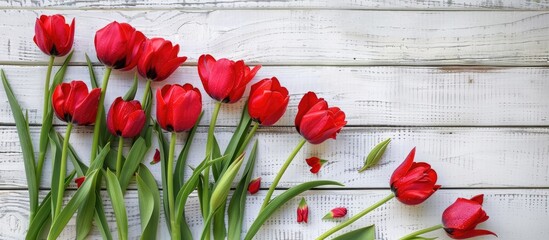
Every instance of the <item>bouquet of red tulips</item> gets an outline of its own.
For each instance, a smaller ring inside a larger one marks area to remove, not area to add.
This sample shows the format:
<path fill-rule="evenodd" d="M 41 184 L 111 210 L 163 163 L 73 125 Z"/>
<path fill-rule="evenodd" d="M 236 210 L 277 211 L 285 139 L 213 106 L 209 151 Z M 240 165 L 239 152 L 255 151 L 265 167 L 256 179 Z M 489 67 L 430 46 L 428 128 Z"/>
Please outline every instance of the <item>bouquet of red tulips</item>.
<path fill-rule="evenodd" d="M 268 218 L 290 200 L 312 188 L 328 185 L 342 186 L 337 182 L 326 180 L 312 181 L 296 185 L 273 198 L 274 191 L 285 172 L 305 144 L 319 144 L 329 139 L 334 139 L 346 124 L 344 111 L 337 107 L 329 107 L 327 101 L 312 92 L 306 93 L 299 102 L 295 123 L 296 130 L 302 137 L 285 162 L 269 187 L 260 210 L 249 229 L 242 230 L 247 193 L 254 194 L 260 190 L 261 177 L 252 179 L 257 154 L 257 142 L 250 146 L 258 127 L 274 125 L 285 114 L 291 95 L 276 77 L 262 79 L 253 84 L 241 117 L 228 144 L 222 149 L 215 136 L 215 128 L 220 110 L 224 105 L 239 102 L 261 66 L 250 67 L 242 60 L 216 59 L 207 53 L 199 57 L 197 71 L 206 94 L 216 102 L 210 118 L 203 158 L 197 166 L 187 165 L 187 158 L 203 112 L 203 92 L 188 83 L 160 85 L 188 59 L 179 55 L 179 46 L 162 38 L 150 38 L 127 23 L 112 22 L 96 32 L 94 41 L 97 59 L 105 66 L 100 83 L 87 55 L 91 88 L 82 80 L 63 82 L 71 58 L 75 27 L 75 19 L 68 25 L 62 15 L 43 16 L 36 20 L 34 41 L 40 50 L 50 57 L 45 79 L 43 114 L 38 150 L 34 148 L 30 137 L 28 119 L 18 102 L 5 74 L 1 72 L 2 80 L 15 120 L 22 148 L 30 201 L 29 228 L 25 239 L 37 239 L 44 235 L 49 239 L 56 239 L 76 212 L 76 239 L 85 239 L 95 223 L 104 239 L 113 239 L 105 213 L 101 193 L 102 185 L 106 187 L 116 220 L 118 239 L 128 239 L 128 220 L 124 199 L 127 188 L 133 181 L 137 185 L 141 225 L 141 239 L 156 239 L 161 209 L 163 209 L 171 239 L 253 239 Z M 414 162 L 415 147 L 390 178 L 391 193 L 385 198 L 322 234 L 317 239 L 323 239 L 342 229 L 393 198 L 407 205 L 415 205 L 423 202 L 439 189 L 436 172 L 426 162 Z M 494 233 L 486 230 L 476 230 L 476 225 L 489 219 L 482 209 L 483 196 L 479 195 L 470 199 L 459 199 L 443 213 L 443 224 L 415 232 L 401 239 L 427 239 L 419 235 L 442 228 L 453 238 L 459 239 Z M 117 96 L 113 102 L 104 104 L 112 70 L 134 72 L 133 84 L 124 96 Z M 89 158 L 83 158 L 71 147 L 70 138 L 73 127 L 94 125 Z M 200 202 L 200 213 L 204 219 L 201 236 L 193 236 L 186 220 L 185 206 L 190 194 L 197 191 Z M 52 171 L 51 190 L 42 200 L 38 197 L 44 163 L 48 152 L 51 156 Z M 144 161 L 153 146 L 158 146 L 151 164 L 160 163 L 162 198 L 155 178 Z M 341 235 L 335 239 L 374 239 L 373 227 L 369 226 Z M 376 146 L 368 156 L 363 171 L 378 162 L 389 143 L 389 139 Z M 307 223 L 309 210 L 304 197 L 297 208 L 297 221 Z M 345 207 L 337 207 L 325 215 L 325 219 L 343 218 L 348 212 Z M 316 174 L 327 161 L 316 157 L 305 160 Z M 64 205 L 65 190 L 74 179 L 78 188 Z M 141 101 L 135 100 L 140 80 L 139 76 L 146 81 Z M 177 136 L 187 132 L 183 148 L 176 153 Z M 65 129 L 53 128 L 54 115 L 66 124 Z M 52 74 L 55 58 L 65 57 L 63 64 Z M 193 170 L 190 176 L 184 176 L 186 168 Z M 74 170 L 67 173 L 69 159 Z M 157 91 L 151 90 L 153 81 Z"/>

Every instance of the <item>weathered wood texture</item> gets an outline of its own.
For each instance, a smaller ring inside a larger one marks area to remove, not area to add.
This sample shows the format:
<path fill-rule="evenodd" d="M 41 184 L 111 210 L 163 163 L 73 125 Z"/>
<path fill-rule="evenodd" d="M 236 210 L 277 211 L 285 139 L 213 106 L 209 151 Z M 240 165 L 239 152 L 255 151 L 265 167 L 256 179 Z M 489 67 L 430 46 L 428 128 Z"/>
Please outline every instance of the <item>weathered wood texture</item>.
<path fill-rule="evenodd" d="M 335 1 L 331 0 L 280 0 L 272 1 L 254 0 L 250 1 L 232 0 L 212 0 L 208 1 L 192 0 L 168 0 L 164 1 L 134 0 L 130 1 L 126 0 L 99 0 L 95 1 L 85 0 L 43 0 L 39 1 L 25 0 L 6 0 L 0 3 L 0 7 L 9 8 L 49 8 L 62 9 L 85 8 L 93 9 L 102 8 L 137 8 L 172 9 L 239 8 L 261 9 L 266 8 L 305 8 L 340 9 L 376 9 L 399 10 L 419 9 L 423 10 L 427 9 L 434 10 L 544 10 L 549 8 L 549 2 L 546 0 L 513 0 L 497 1 L 475 0 L 339 0 Z"/>
<path fill-rule="evenodd" d="M 549 190 L 484 190 L 440 190 L 422 205 L 413 207 L 404 205 L 395 200 L 389 202 L 352 225 L 343 232 L 372 224 L 376 225 L 376 239 L 385 240 L 393 240 L 413 231 L 440 223 L 441 214 L 445 208 L 455 201 L 456 197 L 464 197 L 468 198 L 481 193 L 485 194 L 484 208 L 491 219 L 478 227 L 488 229 L 497 233 L 500 239 L 519 239 L 540 240 L 549 234 L 549 229 L 545 226 L 549 219 Z M 333 207 L 346 206 L 349 210 L 349 216 L 353 215 L 387 195 L 389 190 L 367 190 L 349 191 L 335 190 L 325 191 L 315 190 L 303 194 L 309 204 L 309 224 L 296 224 L 295 208 L 297 208 L 299 197 L 291 201 L 271 217 L 256 236 L 259 239 L 313 239 L 340 221 L 324 221 L 320 219 Z M 23 191 L 0 191 L 1 212 L 0 219 L 1 230 L 0 239 L 23 239 L 28 225 L 27 194 Z M 137 194 L 133 189 L 126 194 L 126 203 L 129 221 L 129 233 L 131 239 L 138 239 L 140 229 Z M 202 220 L 199 214 L 197 196 L 192 194 L 187 205 L 187 216 L 187 220 L 193 231 L 194 236 L 199 236 L 202 228 Z M 248 197 L 246 214 L 243 229 L 244 233 L 248 228 L 259 210 L 264 195 L 264 191 Z M 75 239 L 75 221 L 71 220 L 59 239 Z M 106 203 L 105 208 L 112 232 L 116 237 L 116 224 L 110 204 Z M 168 239 L 169 237 L 163 216 L 160 223 L 159 239 Z M 443 231 L 439 230 L 426 236 L 437 236 L 447 240 Z M 91 239 L 101 239 L 98 230 L 94 228 Z M 492 237 L 479 237 L 478 240 L 495 239 Z M 107 193 L 103 198 L 108 199 Z"/>
<path fill-rule="evenodd" d="M 393 128 L 375 128 L 349 128 L 342 131 L 337 140 L 314 146 L 307 144 L 297 156 L 280 183 L 279 187 L 290 187 L 306 181 L 322 179 L 332 179 L 345 184 L 347 188 L 388 188 L 388 179 L 396 167 L 401 163 L 412 148 L 417 145 L 416 160 L 429 162 L 439 172 L 439 182 L 445 187 L 458 188 L 483 187 L 549 187 L 549 147 L 547 143 L 549 136 L 549 128 L 461 128 L 457 127 Z M 289 153 L 300 139 L 294 128 L 283 128 L 270 128 L 257 134 L 259 143 L 258 156 L 254 177 L 262 177 L 263 186 L 268 187 Z M 0 146 L 0 188 L 24 188 L 26 184 L 21 152 L 15 127 L 0 127 L 2 138 Z M 356 172 L 363 164 L 363 159 L 374 145 L 387 138 L 393 139 L 379 166 L 362 173 Z M 91 142 L 91 128 L 76 128 L 71 138 L 71 143 L 84 159 L 89 155 L 89 146 Z M 203 153 L 206 140 L 206 128 L 201 128 L 197 134 L 187 163 L 195 167 L 203 158 Z M 330 160 L 317 175 L 311 174 L 304 159 L 313 156 Z M 231 137 L 233 128 L 218 128 L 215 134 L 224 147 Z M 51 164 L 47 159 L 42 187 L 48 188 L 51 176 Z M 160 165 L 149 167 L 160 182 Z M 178 140 L 177 149 L 181 149 L 185 137 L 182 133 Z M 36 140 L 40 129 L 32 126 L 32 135 Z M 151 159 L 154 151 L 150 151 L 144 162 L 148 163 Z M 185 175 L 190 177 L 190 168 Z M 62 133 L 64 128 L 57 128 Z"/>
<path fill-rule="evenodd" d="M 499 68 L 477 67 L 339 67 L 295 67 L 263 67 L 255 79 L 277 76 L 281 83 L 287 87 L 291 94 L 291 100 L 287 112 L 277 125 L 282 126 L 292 126 L 299 101 L 307 91 L 314 91 L 327 100 L 330 105 L 338 106 L 345 111 L 349 125 L 401 125 L 446 126 L 450 125 L 465 126 L 549 126 L 549 99 L 546 95 L 549 91 L 549 68 Z M 31 124 L 40 124 L 42 116 L 43 81 L 47 67 L 17 66 L 2 65 L 0 68 L 4 69 L 21 104 L 28 111 Z M 213 102 L 203 90 L 195 65 L 181 68 L 166 81 L 151 84 L 154 90 L 166 84 L 189 82 L 202 90 L 205 114 L 203 124 L 207 125 L 213 108 Z M 106 98 L 106 107 L 118 96 L 123 96 L 132 83 L 133 73 L 114 71 Z M 240 113 L 245 101 L 234 104 L 224 104 L 218 124 L 235 126 L 240 117 Z M 13 117 L 2 86 L 0 86 L 0 124 L 14 124 Z M 73 66 L 67 71 L 66 80 L 79 79 L 89 82 L 89 75 L 86 67 Z M 96 67 L 95 71 L 99 78 L 103 75 L 104 67 Z M 145 81 L 140 81 L 142 88 Z"/>
<path fill-rule="evenodd" d="M 226 10 L 192 11 L 140 10 L 133 11 L 67 10 L 62 13 L 69 18 L 76 17 L 75 62 L 84 63 L 84 52 L 94 56 L 93 39 L 96 31 L 114 20 L 128 22 L 148 36 L 160 36 L 181 44 L 182 54 L 189 56 L 189 63 L 194 63 L 202 53 L 211 53 L 215 56 L 247 60 L 252 63 L 283 65 L 444 65 L 452 64 L 467 65 L 529 65 L 546 66 L 549 53 L 549 29 L 546 24 L 549 20 L 549 14 L 545 12 L 481 12 L 461 11 L 457 12 L 407 11 L 294 10 Z M 53 14 L 59 11 L 43 10 L 0 10 L 0 32 L 9 33 L 0 35 L 0 63 L 21 64 L 45 64 L 47 58 L 38 49 L 32 40 L 35 18 L 41 14 Z"/>

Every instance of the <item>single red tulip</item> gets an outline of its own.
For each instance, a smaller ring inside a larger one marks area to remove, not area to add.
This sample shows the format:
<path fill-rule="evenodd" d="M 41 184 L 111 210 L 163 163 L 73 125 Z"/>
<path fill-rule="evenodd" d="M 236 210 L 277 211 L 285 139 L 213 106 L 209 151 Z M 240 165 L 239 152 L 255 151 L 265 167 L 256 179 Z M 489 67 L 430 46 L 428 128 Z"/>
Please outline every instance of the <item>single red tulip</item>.
<path fill-rule="evenodd" d="M 333 209 L 327 214 L 322 218 L 325 219 L 329 219 L 342 218 L 346 216 L 347 214 L 347 208 L 343 207 L 338 207 Z"/>
<path fill-rule="evenodd" d="M 250 181 L 248 188 L 248 192 L 253 195 L 254 194 L 258 192 L 260 188 L 261 182 L 261 177 L 259 177 Z"/>
<path fill-rule="evenodd" d="M 482 208 L 483 198 L 482 194 L 469 199 L 459 198 L 443 212 L 442 219 L 445 231 L 447 232 L 448 236 L 454 239 L 464 239 L 484 235 L 491 235 L 498 236 L 494 233 L 487 230 L 475 229 L 477 225 L 489 219 L 486 213 Z"/>
<path fill-rule="evenodd" d="M 156 163 L 160 162 L 160 153 L 158 149 L 156 149 L 155 151 L 155 155 L 154 153 L 153 159 L 150 163 L 151 165 L 158 164 Z"/>
<path fill-rule="evenodd" d="M 82 125 L 88 125 L 94 123 L 96 118 L 101 90 L 100 88 L 92 89 L 88 94 L 88 88 L 84 82 L 75 80 L 69 83 L 63 83 L 58 85 L 55 89 L 52 95 L 52 102 L 55 113 L 58 118 L 66 122 L 70 122 Z"/>
<path fill-rule="evenodd" d="M 143 51 L 137 65 L 138 72 L 142 76 L 153 81 L 162 81 L 169 77 L 178 67 L 186 61 L 187 57 L 178 57 L 179 49 L 179 45 L 174 45 L 169 41 L 162 38 L 153 38 L 145 41 L 143 45 Z"/>
<path fill-rule="evenodd" d="M 391 189 L 395 195 L 396 198 L 401 202 L 408 205 L 416 205 L 422 203 L 441 187 L 440 185 L 436 185 L 437 177 L 437 173 L 428 163 L 422 162 L 414 162 L 415 148 L 413 148 L 405 160 L 394 172 L 391 177 L 390 182 Z"/>
<path fill-rule="evenodd" d="M 313 173 L 318 173 L 323 165 L 328 161 L 321 159 L 320 159 L 317 157 L 313 157 L 306 159 L 306 163 L 311 167 L 310 172 Z"/>
<path fill-rule="evenodd" d="M 248 83 L 252 80 L 261 66 L 259 65 L 250 70 L 250 67 L 245 64 L 243 60 L 234 61 L 224 58 L 217 60 L 210 55 L 201 55 L 198 61 L 198 72 L 205 90 L 209 95 L 209 96 L 218 101 L 226 103 L 233 103 L 241 99 Z"/>
<path fill-rule="evenodd" d="M 264 126 L 270 126 L 276 123 L 282 116 L 285 112 L 289 101 L 289 94 L 287 89 L 281 86 L 277 78 L 273 76 L 271 79 L 267 78 L 260 81 L 252 85 L 250 95 L 248 102 L 248 112 L 253 120 Z"/>
<path fill-rule="evenodd" d="M 158 89 L 156 94 L 157 104 L 156 114 L 159 125 L 164 129 L 171 132 L 172 131 L 178 132 L 190 130 L 196 123 L 202 111 L 202 105 L 201 94 L 199 90 L 190 84 L 186 84 L 182 86 L 177 84 L 172 85 L 166 85 L 160 89 Z"/>
<path fill-rule="evenodd" d="M 135 100 L 128 101 L 124 101 L 121 97 L 117 97 L 112 104 L 107 115 L 107 127 L 111 134 L 116 136 L 120 136 L 126 138 L 132 138 L 139 135 L 145 124 L 146 120 L 145 113 L 139 101 Z"/>
<path fill-rule="evenodd" d="M 344 112 L 337 107 L 333 107 L 329 108 L 327 102 L 322 98 L 318 98 L 314 92 L 309 92 L 304 95 L 299 104 L 298 111 L 295 121 L 295 126 L 298 132 L 308 141 L 313 144 L 319 144 L 330 138 L 335 139 L 337 134 L 346 124 Z"/>
<path fill-rule="evenodd" d="M 85 176 L 80 176 L 82 177 L 78 177 L 73 181 L 77 184 L 77 188 L 78 188 L 82 185 L 85 180 Z"/>
<path fill-rule="evenodd" d="M 308 206 L 304 198 L 303 197 L 297 209 L 297 222 L 300 223 L 304 222 L 307 223 L 308 221 Z"/>
<path fill-rule="evenodd" d="M 127 23 L 119 23 L 114 21 L 96 32 L 94 41 L 98 59 L 106 66 L 125 71 L 134 68 L 139 60 L 142 49 L 142 45 L 146 38 L 143 33 L 137 30 Z"/>
<path fill-rule="evenodd" d="M 52 56 L 63 56 L 69 53 L 73 46 L 74 38 L 75 20 L 73 19 L 70 25 L 66 24 L 64 16 L 57 14 L 52 16 L 42 15 L 36 19 L 35 28 L 35 35 L 33 40 L 43 53 Z"/>

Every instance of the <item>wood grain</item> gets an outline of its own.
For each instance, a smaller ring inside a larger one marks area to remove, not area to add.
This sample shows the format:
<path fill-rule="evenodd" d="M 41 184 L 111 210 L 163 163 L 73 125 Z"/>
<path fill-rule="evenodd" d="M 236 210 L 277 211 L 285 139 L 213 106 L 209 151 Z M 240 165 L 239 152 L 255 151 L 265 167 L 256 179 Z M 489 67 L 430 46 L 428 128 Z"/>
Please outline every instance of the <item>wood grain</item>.
<path fill-rule="evenodd" d="M 479 228 L 492 230 L 497 233 L 500 239 L 519 239 L 540 240 L 549 233 L 549 229 L 545 225 L 549 219 L 549 212 L 547 207 L 549 203 L 549 190 L 486 190 L 473 189 L 475 190 L 440 190 L 424 203 L 418 206 L 406 206 L 395 200 L 391 201 L 365 217 L 359 220 L 341 233 L 372 224 L 376 224 L 376 239 L 385 240 L 393 240 L 413 231 L 440 223 L 440 218 L 442 211 L 459 197 L 469 198 L 480 193 L 485 193 L 484 209 L 491 218 L 485 223 L 481 224 Z M 309 204 L 309 224 L 296 224 L 295 210 L 298 204 L 299 197 L 291 201 L 271 217 L 255 237 L 259 239 L 313 239 L 341 221 L 325 221 L 321 220 L 325 213 L 335 207 L 345 206 L 349 209 L 349 217 L 387 195 L 389 190 L 368 190 L 350 191 L 334 190 L 326 191 L 314 190 L 303 194 Z M 0 223 L 3 227 L 0 235 L 1 239 L 23 239 L 28 223 L 27 194 L 22 191 L 0 191 L 1 210 Z M 126 195 L 126 203 L 128 215 L 130 239 L 138 239 L 140 232 L 140 226 L 136 191 L 131 190 Z M 194 236 L 199 236 L 202 228 L 202 222 L 198 209 L 198 198 L 192 194 L 187 205 L 187 220 L 192 229 Z M 243 231 L 248 229 L 260 208 L 264 195 L 264 190 L 254 196 L 248 196 Z M 59 239 L 74 239 L 76 230 L 74 220 L 71 220 Z M 116 225 L 110 204 L 106 203 L 105 208 L 112 233 L 116 236 Z M 160 222 L 159 240 L 170 238 L 163 216 Z M 437 236 L 447 240 L 443 231 L 439 230 L 426 236 Z M 90 239 L 101 239 L 99 232 L 94 228 Z M 478 240 L 493 239 L 495 237 L 479 237 Z M 104 199 L 108 199 L 107 193 L 103 193 Z"/>
<path fill-rule="evenodd" d="M 435 127 L 409 128 L 405 127 L 393 128 L 370 128 L 348 128 L 343 130 L 336 141 L 330 140 L 320 145 L 308 145 L 297 155 L 278 187 L 290 187 L 306 181 L 325 179 L 335 180 L 345 184 L 347 188 L 388 188 L 388 179 L 396 167 L 401 163 L 412 148 L 417 145 L 416 160 L 430 163 L 439 172 L 439 182 L 445 187 L 455 188 L 520 187 L 549 187 L 549 148 L 546 143 L 549 138 L 549 128 L 483 128 Z M 256 136 L 259 142 L 258 157 L 254 177 L 262 177 L 263 186 L 268 187 L 290 151 L 296 145 L 300 138 L 293 127 L 262 129 Z M 26 188 L 26 183 L 21 153 L 15 127 L 0 127 L 1 138 L 0 143 L 0 188 Z M 364 158 L 375 145 L 387 138 L 393 139 L 379 165 L 360 174 L 356 171 L 362 167 Z M 92 128 L 78 128 L 72 131 L 71 143 L 87 163 Z M 196 166 L 203 158 L 207 128 L 200 128 L 191 150 L 188 162 L 189 166 Z M 304 159 L 312 156 L 317 156 L 329 161 L 317 175 L 311 174 Z M 227 144 L 232 134 L 233 128 L 218 128 L 215 133 L 222 147 Z M 46 160 L 42 188 L 48 188 L 51 176 L 51 162 Z M 160 165 L 150 167 L 157 180 L 160 180 Z M 185 138 L 185 134 L 180 134 L 176 150 L 181 149 Z M 32 138 L 38 139 L 39 128 L 32 127 Z M 146 164 L 152 159 L 154 151 L 150 151 L 145 159 Z M 186 176 L 190 176 L 190 168 L 187 168 Z M 61 133 L 65 128 L 57 128 Z"/>
<path fill-rule="evenodd" d="M 336 1 L 324 0 L 283 0 L 269 1 L 253 0 L 249 1 L 231 0 L 211 0 L 207 1 L 171 0 L 167 0 L 159 2 L 154 2 L 143 0 L 112 0 L 114 1 L 102 0 L 93 1 L 85 0 L 44 0 L 40 1 L 22 0 L 9 0 L 0 2 L 0 7 L 9 8 L 34 8 L 77 9 L 87 8 L 91 9 L 108 8 L 128 8 L 179 9 L 201 9 L 208 8 L 223 9 L 240 8 L 253 9 L 276 8 L 311 8 L 334 9 L 372 9 L 395 10 L 423 9 L 434 10 L 544 10 L 549 8 L 549 2 L 545 0 L 516 0 L 496 1 L 474 0 L 390 0 L 340 0 Z"/>
<path fill-rule="evenodd" d="M 293 126 L 298 104 L 302 96 L 308 91 L 314 91 L 327 100 L 330 105 L 338 106 L 346 113 L 348 124 L 354 126 L 375 125 L 392 126 L 396 125 L 439 126 L 457 125 L 462 126 L 549 126 L 549 100 L 546 96 L 549 91 L 549 68 L 543 68 L 434 67 L 295 67 L 263 67 L 253 82 L 275 75 L 287 87 L 291 94 L 288 110 L 283 118 L 279 121 L 278 126 Z M 47 67 L 16 66 L 2 65 L 21 105 L 28 111 L 31 124 L 40 124 L 42 117 L 43 80 Z M 208 126 L 213 102 L 203 90 L 195 67 L 180 67 L 167 81 L 152 84 L 154 90 L 166 84 L 189 82 L 202 90 L 205 114 L 203 124 Z M 106 107 L 118 96 L 123 96 L 132 83 L 133 73 L 114 71 L 106 98 Z M 236 126 L 245 100 L 235 104 L 224 104 L 217 124 Z M 2 86 L 0 88 L 0 124 L 14 124 L 13 117 Z M 87 67 L 73 66 L 68 69 L 65 81 L 80 79 L 89 83 Z M 105 69 L 96 66 L 95 71 L 100 79 Z M 144 81 L 140 81 L 140 87 L 144 85 Z M 57 120 L 55 124 L 64 124 Z M 142 92 L 140 88 L 138 99 Z"/>
<path fill-rule="evenodd" d="M 296 10 L 227 10 L 193 11 L 141 10 L 131 11 L 115 10 L 111 11 L 93 10 L 67 10 L 62 13 L 69 18 L 77 18 L 74 46 L 76 50 L 75 62 L 81 64 L 85 61 L 83 53 L 94 55 L 93 39 L 96 31 L 112 21 L 128 22 L 150 37 L 157 36 L 164 37 L 181 45 L 182 54 L 189 56 L 189 64 L 194 64 L 202 53 L 211 53 L 218 57 L 244 59 L 248 62 L 275 65 L 495 65 L 546 66 L 549 53 L 549 26 L 549 14 L 545 12 L 509 12 L 395 11 Z M 21 64 L 45 64 L 48 58 L 38 50 L 32 40 L 35 18 L 41 14 L 53 14 L 59 11 L 45 10 L 0 9 L 0 32 L 9 33 L 0 35 L 0 63 Z"/>

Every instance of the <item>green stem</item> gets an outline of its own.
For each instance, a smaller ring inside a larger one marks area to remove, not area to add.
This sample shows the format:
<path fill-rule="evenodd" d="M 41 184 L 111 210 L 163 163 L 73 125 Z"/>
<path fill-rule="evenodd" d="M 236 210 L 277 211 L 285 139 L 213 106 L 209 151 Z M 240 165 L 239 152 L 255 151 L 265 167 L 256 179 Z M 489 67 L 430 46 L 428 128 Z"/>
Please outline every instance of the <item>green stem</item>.
<path fill-rule="evenodd" d="M 444 225 L 440 224 L 431 227 L 416 231 L 405 236 L 399 239 L 402 240 L 413 239 L 413 238 L 429 232 L 430 232 L 443 228 L 443 226 Z"/>
<path fill-rule="evenodd" d="M 168 207 L 170 212 L 171 230 L 171 236 L 173 240 L 180 240 L 180 234 L 179 225 L 176 221 L 174 203 L 174 190 L 173 173 L 175 148 L 176 140 L 176 132 L 172 132 L 171 135 L 167 167 L 167 173 L 168 203 Z"/>
<path fill-rule="evenodd" d="M 367 214 L 373 210 L 387 202 L 395 197 L 395 196 L 392 192 L 391 194 L 372 205 L 356 215 L 341 223 L 331 229 L 327 231 L 317 238 L 315 239 L 318 240 L 322 240 L 326 238 L 336 232 L 351 224 Z"/>
<path fill-rule="evenodd" d="M 45 124 L 48 113 L 48 109 L 50 109 L 50 84 L 51 74 L 55 57 L 54 56 L 50 56 L 44 88 L 43 109 L 43 113 L 42 122 L 43 126 Z M 40 146 L 46 146 L 44 149 L 40 149 L 39 157 L 38 161 L 37 170 L 37 176 L 38 186 L 40 185 L 42 170 L 46 152 L 47 147 L 47 142 L 45 143 L 41 143 Z M 45 128 L 41 128 L 40 139 L 44 139 L 46 142 L 50 139 L 42 136 L 47 133 Z"/>
<path fill-rule="evenodd" d="M 147 99 L 147 95 L 148 95 L 150 91 L 150 87 L 152 80 L 148 79 L 146 81 L 146 85 L 144 91 L 143 98 L 141 102 L 142 106 L 146 101 Z"/>
<path fill-rule="evenodd" d="M 63 141 L 60 170 L 59 175 L 60 173 L 58 184 L 58 190 L 56 206 L 55 212 L 53 218 L 54 220 L 58 216 L 61 210 L 63 200 L 64 192 L 64 181 L 66 173 L 67 163 L 67 153 L 69 141 L 71 133 L 73 127 L 73 123 L 69 122 L 67 126 L 66 132 Z"/>
<path fill-rule="evenodd" d="M 90 161 L 93 161 L 97 155 L 97 151 L 99 143 L 99 138 L 100 134 L 102 131 L 101 127 L 103 111 L 104 111 L 104 101 L 109 79 L 112 69 L 113 68 L 107 67 L 103 78 L 101 89 L 101 93 L 99 101 L 97 113 L 95 121 L 93 140 L 91 148 L 91 154 Z"/>
<path fill-rule="evenodd" d="M 239 156 L 243 153 L 251 139 L 255 134 L 259 126 L 259 124 L 258 122 L 254 122 L 254 124 L 252 128 L 248 134 L 247 135 L 241 147 L 238 151 L 236 155 L 237 156 Z"/>
<path fill-rule="evenodd" d="M 116 169 L 116 173 L 117 177 L 121 177 L 120 176 L 122 169 L 123 161 L 122 163 L 123 149 L 124 138 L 121 135 L 119 138 L 119 142 L 117 151 Z"/>
<path fill-rule="evenodd" d="M 271 197 L 279 182 L 286 170 L 289 166 L 296 155 L 300 150 L 306 142 L 306 140 L 302 139 L 291 153 L 290 155 L 277 174 L 270 187 L 265 198 L 260 211 L 262 211 L 267 206 L 271 199 Z"/>

